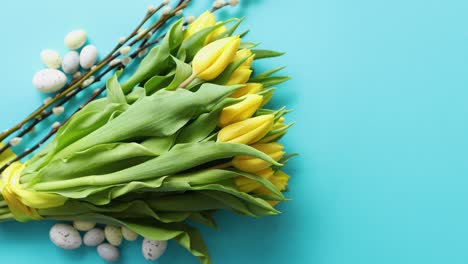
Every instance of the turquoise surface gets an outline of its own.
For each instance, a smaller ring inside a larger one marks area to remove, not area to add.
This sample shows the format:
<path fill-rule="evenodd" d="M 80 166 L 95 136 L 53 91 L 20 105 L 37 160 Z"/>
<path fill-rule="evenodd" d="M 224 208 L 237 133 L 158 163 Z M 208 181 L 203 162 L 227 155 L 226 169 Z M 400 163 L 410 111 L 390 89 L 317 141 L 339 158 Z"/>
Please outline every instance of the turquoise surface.
<path fill-rule="evenodd" d="M 242 5 L 221 15 L 247 16 L 243 28 L 251 28 L 250 40 L 263 42 L 263 47 L 286 51 L 286 56 L 263 63 L 263 67 L 288 66 L 285 72 L 295 78 L 279 88 L 273 105 L 285 105 L 295 110 L 287 119 L 298 121 L 284 140 L 287 149 L 302 154 L 289 163 L 286 169 L 292 176 L 288 195 L 293 201 L 279 206 L 283 215 L 255 220 L 223 212 L 218 215 L 220 230 L 202 230 L 215 263 L 229 264 L 240 263 L 388 264 L 441 263 L 460 264 L 468 262 L 468 95 L 468 2 L 459 0 L 405 0 L 384 1 L 380 0 L 270 1 L 243 0 Z M 3 1 L 0 19 L 1 47 L 1 78 L 0 129 L 6 129 L 38 106 L 44 97 L 34 90 L 31 84 L 32 74 L 41 67 L 39 52 L 45 48 L 53 48 L 65 52 L 62 42 L 64 34 L 72 29 L 83 28 L 88 31 L 92 41 L 104 55 L 120 37 L 130 31 L 152 1 L 94 1 L 88 0 L 74 1 L 43 0 L 39 1 Z M 70 252 L 58 249 L 48 241 L 48 231 L 52 223 L 0 223 L 0 263 L 103 263 L 92 248 L 85 248 Z M 172 242 L 167 252 L 160 260 L 161 264 L 197 263 L 196 259 Z M 122 263 L 145 263 L 138 243 L 126 243 L 122 250 Z M 195 1 L 195 6 L 186 14 L 197 14 L 208 6 L 207 1 Z"/>

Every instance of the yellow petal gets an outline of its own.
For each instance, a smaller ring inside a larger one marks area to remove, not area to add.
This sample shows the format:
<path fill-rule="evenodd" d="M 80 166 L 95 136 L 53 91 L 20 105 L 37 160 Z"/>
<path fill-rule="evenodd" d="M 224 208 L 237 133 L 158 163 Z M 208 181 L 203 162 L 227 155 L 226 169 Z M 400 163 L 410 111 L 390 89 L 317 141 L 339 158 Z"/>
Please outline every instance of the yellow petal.
<path fill-rule="evenodd" d="M 244 177 L 237 177 L 235 180 L 236 185 L 238 186 L 239 190 L 246 192 L 250 192 L 262 186 L 262 184 L 257 181 Z M 270 168 L 269 168 L 253 173 L 265 179 L 268 179 L 274 175 L 274 171 Z"/>
<path fill-rule="evenodd" d="M 263 115 L 255 117 L 229 125 L 220 130 L 218 134 L 218 142 L 227 142 L 245 144 L 249 145 L 255 143 L 267 134 L 271 129 L 273 125 L 274 115 Z"/>
<path fill-rule="evenodd" d="M 247 83 L 244 87 L 240 88 L 233 92 L 230 96 L 232 98 L 239 98 L 248 94 L 254 94 L 259 92 L 263 90 L 263 85 L 259 83 Z"/>
<path fill-rule="evenodd" d="M 247 96 L 244 100 L 238 103 L 225 108 L 223 110 L 220 116 L 218 123 L 220 127 L 223 127 L 236 122 L 242 121 L 246 119 L 251 117 L 257 110 L 260 106 L 263 99 L 262 95 L 252 94 Z"/>
<path fill-rule="evenodd" d="M 236 168 L 243 171 L 250 172 L 254 172 L 263 170 L 270 167 L 271 165 L 270 163 L 261 159 L 253 157 L 247 156 L 236 156 L 232 161 L 232 165 Z M 256 149 L 263 152 L 269 156 L 276 161 L 278 161 L 284 156 L 285 152 L 282 151 L 284 147 L 280 144 L 276 142 L 272 143 L 268 143 L 266 144 L 262 143 L 258 143 L 251 146 Z"/>
<path fill-rule="evenodd" d="M 210 12 L 206 11 L 190 24 L 184 34 L 184 39 L 185 39 L 204 29 L 215 25 L 216 24 L 216 20 L 214 15 Z"/>
<path fill-rule="evenodd" d="M 243 84 L 247 83 L 252 73 L 252 71 L 250 68 L 242 67 L 238 67 L 240 68 L 236 69 L 229 79 L 226 84 L 227 85 Z"/>
<path fill-rule="evenodd" d="M 219 36 L 224 33 L 227 29 L 224 25 L 217 27 L 210 35 L 209 34 L 205 41 L 205 45 L 214 40 Z"/>
<path fill-rule="evenodd" d="M 230 37 L 221 39 L 213 42 L 204 47 L 199 51 L 198 51 L 193 60 L 192 65 L 195 74 L 200 78 L 204 80 L 211 80 L 215 78 L 224 71 L 227 66 L 232 62 L 236 52 L 240 44 L 240 39 L 237 35 L 233 37 Z"/>
<path fill-rule="evenodd" d="M 253 63 L 254 58 L 254 54 L 252 54 L 251 50 L 247 49 L 240 49 L 236 54 L 234 61 L 239 61 L 244 59 L 247 58 L 240 66 L 241 67 L 250 68 L 252 63 Z"/>

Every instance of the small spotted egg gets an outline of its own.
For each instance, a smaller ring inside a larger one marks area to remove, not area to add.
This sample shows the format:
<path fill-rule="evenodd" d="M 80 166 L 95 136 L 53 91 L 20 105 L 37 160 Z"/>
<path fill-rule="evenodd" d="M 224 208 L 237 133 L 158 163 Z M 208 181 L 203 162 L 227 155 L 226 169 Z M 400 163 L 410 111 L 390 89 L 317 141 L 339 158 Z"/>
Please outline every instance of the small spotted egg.
<path fill-rule="evenodd" d="M 34 86 L 40 91 L 46 93 L 52 93 L 57 91 L 64 87 L 67 81 L 66 75 L 62 72 L 58 70 L 54 69 L 44 69 L 37 72 L 34 76 L 32 81 Z"/>
<path fill-rule="evenodd" d="M 79 232 L 70 225 L 64 224 L 55 224 L 51 229 L 49 233 L 50 238 L 53 243 L 57 246 L 64 249 L 74 249 L 79 248 L 82 244 L 82 240 Z"/>
<path fill-rule="evenodd" d="M 59 69 L 62 63 L 62 59 L 57 51 L 48 49 L 47 50 L 43 50 L 41 53 L 41 58 L 43 62 L 47 67 L 53 69 Z"/>
<path fill-rule="evenodd" d="M 142 252 L 145 259 L 153 261 L 158 259 L 159 257 L 163 255 L 167 247 L 167 241 L 163 240 L 151 240 L 146 238 L 143 240 L 142 247 Z"/>
<path fill-rule="evenodd" d="M 119 259 L 120 255 L 118 248 L 112 245 L 107 243 L 102 243 L 104 244 L 100 244 L 97 248 L 97 251 L 100 257 L 105 260 L 111 262 L 117 261 Z"/>
<path fill-rule="evenodd" d="M 83 46 L 86 41 L 87 37 L 87 35 L 86 31 L 82 30 L 74 30 L 70 32 L 69 32 L 64 39 L 64 43 L 67 48 L 74 50 L 78 49 Z"/>
<path fill-rule="evenodd" d="M 87 246 L 97 246 L 102 243 L 103 243 L 105 239 L 105 235 L 103 230 L 98 228 L 94 228 L 86 232 L 83 238 L 83 243 Z"/>
<path fill-rule="evenodd" d="M 106 240 L 112 245 L 117 246 L 119 246 L 122 242 L 123 237 L 122 236 L 121 228 L 116 226 L 108 225 L 107 225 L 104 230 Z"/>
<path fill-rule="evenodd" d="M 82 68 L 87 69 L 88 69 L 95 65 L 96 62 L 98 57 L 98 53 L 97 48 L 93 45 L 88 45 L 84 47 L 83 48 L 80 53 L 80 64 Z"/>
<path fill-rule="evenodd" d="M 62 69 L 65 73 L 69 74 L 73 74 L 77 72 L 79 69 L 80 64 L 80 60 L 79 53 L 75 51 L 71 51 L 67 53 L 66 53 L 62 61 Z"/>

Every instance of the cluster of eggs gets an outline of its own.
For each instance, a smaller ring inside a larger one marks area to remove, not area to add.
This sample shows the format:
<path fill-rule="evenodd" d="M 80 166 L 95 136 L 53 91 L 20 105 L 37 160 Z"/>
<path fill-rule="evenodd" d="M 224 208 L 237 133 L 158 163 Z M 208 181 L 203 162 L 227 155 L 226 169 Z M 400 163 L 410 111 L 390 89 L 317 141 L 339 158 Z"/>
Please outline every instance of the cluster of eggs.
<path fill-rule="evenodd" d="M 87 40 L 87 31 L 81 30 L 74 30 L 68 33 L 65 38 L 64 41 L 65 46 L 70 50 L 62 58 L 57 51 L 50 49 L 43 50 L 41 53 L 41 57 L 42 61 L 47 68 L 38 71 L 35 74 L 32 81 L 35 88 L 44 93 L 53 93 L 63 88 L 66 84 L 68 80 L 67 74 L 75 78 L 79 77 L 81 74 L 80 68 L 86 70 L 94 66 L 98 58 L 98 53 L 97 48 L 93 45 L 88 45 L 84 46 Z"/>
<path fill-rule="evenodd" d="M 96 247 L 98 255 L 103 259 L 110 262 L 116 262 L 120 257 L 119 246 L 121 245 L 124 239 L 128 241 L 136 241 L 138 238 L 138 234 L 125 227 L 119 227 L 111 225 L 108 225 L 103 228 L 96 226 L 96 223 L 84 221 L 75 221 L 72 225 L 60 223 L 55 224 L 50 230 L 49 235 L 52 242 L 58 247 L 69 250 L 80 248 L 83 244 L 89 247 Z M 142 252 L 145 259 L 150 260 L 156 260 L 164 253 L 167 247 L 167 241 L 161 240 L 153 240 L 145 238 L 142 243 Z M 80 232 L 84 232 L 84 236 L 81 236 Z"/>

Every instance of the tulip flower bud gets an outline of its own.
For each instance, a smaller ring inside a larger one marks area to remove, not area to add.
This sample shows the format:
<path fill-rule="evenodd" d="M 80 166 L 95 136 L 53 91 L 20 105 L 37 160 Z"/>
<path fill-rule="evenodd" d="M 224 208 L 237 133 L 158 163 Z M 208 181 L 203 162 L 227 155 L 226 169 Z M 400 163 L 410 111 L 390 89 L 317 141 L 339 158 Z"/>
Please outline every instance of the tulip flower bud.
<path fill-rule="evenodd" d="M 197 77 L 206 80 L 210 80 L 214 79 L 219 76 L 232 61 L 238 48 L 240 44 L 240 40 L 239 36 L 230 37 L 221 39 L 213 42 L 207 45 L 198 51 L 195 56 L 192 63 L 193 70 Z"/>
<path fill-rule="evenodd" d="M 262 95 L 252 94 L 247 96 L 244 100 L 236 104 L 230 106 L 223 109 L 219 119 L 218 123 L 220 127 L 224 127 L 230 124 L 245 120 L 246 119 L 251 117 L 257 110 L 261 104 L 263 99 Z"/>
<path fill-rule="evenodd" d="M 232 161 L 232 165 L 236 168 L 243 171 L 248 172 L 254 172 L 263 170 L 271 166 L 271 164 L 258 158 L 247 156 L 236 156 Z M 280 144 L 276 142 L 272 143 L 259 143 L 252 145 L 252 147 L 267 154 L 276 161 L 278 161 L 282 158 L 285 153 L 283 150 L 284 147 Z"/>
<path fill-rule="evenodd" d="M 283 117 L 281 117 L 273 126 L 272 130 L 263 138 L 258 142 L 265 143 L 271 142 L 276 140 L 282 136 L 287 132 L 287 130 L 291 125 L 292 124 L 288 125 L 284 124 L 285 118 Z"/>
<path fill-rule="evenodd" d="M 254 59 L 254 55 L 252 54 L 251 50 L 247 49 L 242 49 L 238 51 L 237 51 L 234 61 L 238 61 L 247 58 L 240 66 L 241 67 L 243 67 L 250 68 L 252 64 Z"/>
<path fill-rule="evenodd" d="M 238 187 L 240 191 L 245 192 L 247 193 L 259 188 L 262 187 L 262 184 L 254 180 L 244 177 L 239 177 L 235 179 L 235 182 Z M 265 179 L 268 179 L 274 175 L 274 171 L 270 168 L 266 168 L 266 169 L 256 172 L 255 175 L 259 176 Z"/>
<path fill-rule="evenodd" d="M 290 176 L 285 173 L 282 171 L 277 171 L 269 180 L 273 183 L 278 190 L 282 191 L 286 190 L 286 189 Z"/>
<path fill-rule="evenodd" d="M 206 11 L 190 24 L 184 34 L 184 39 L 186 39 L 198 32 L 204 29 L 215 25 L 216 21 L 215 17 L 211 12 L 207 11 Z"/>
<path fill-rule="evenodd" d="M 269 178 L 269 181 L 273 183 L 273 184 L 278 190 L 282 191 L 286 190 L 287 185 L 290 177 L 285 173 L 281 171 L 277 171 L 274 175 Z M 252 191 L 254 192 L 254 193 L 262 195 L 270 195 L 272 194 L 270 190 L 269 190 L 263 186 L 262 186 Z M 273 206 L 277 205 L 280 201 L 266 201 L 269 203 Z"/>
<path fill-rule="evenodd" d="M 243 87 L 238 89 L 232 93 L 229 97 L 234 98 L 239 98 L 246 95 L 251 94 L 255 94 L 263 90 L 263 85 L 259 83 L 248 83 Z"/>
<path fill-rule="evenodd" d="M 252 61 L 253 63 L 254 56 L 250 50 L 248 49 L 242 49 L 238 51 L 237 52 L 235 58 L 234 56 L 234 61 L 238 61 L 246 59 L 233 73 L 230 78 L 225 85 L 243 84 L 247 83 L 252 73 L 251 67 Z"/>
<path fill-rule="evenodd" d="M 252 71 L 250 68 L 244 67 L 238 67 L 240 68 L 236 69 L 227 82 L 226 85 L 245 84 L 249 79 L 252 73 Z"/>
<path fill-rule="evenodd" d="M 267 134 L 271 129 L 273 125 L 274 119 L 274 115 L 270 114 L 268 115 L 263 115 L 251 118 L 229 125 L 225 127 L 219 131 L 217 140 L 220 142 L 227 142 L 245 144 L 249 145 L 255 143 Z"/>
<path fill-rule="evenodd" d="M 223 25 L 222 25 L 217 28 L 209 35 L 208 36 L 205 41 L 205 45 L 213 40 L 214 40 L 227 30 L 227 28 Z"/>

